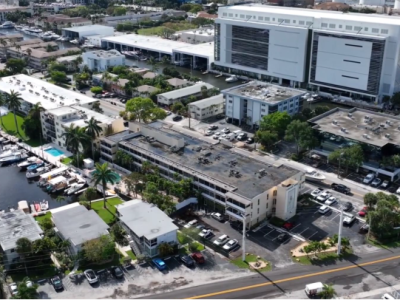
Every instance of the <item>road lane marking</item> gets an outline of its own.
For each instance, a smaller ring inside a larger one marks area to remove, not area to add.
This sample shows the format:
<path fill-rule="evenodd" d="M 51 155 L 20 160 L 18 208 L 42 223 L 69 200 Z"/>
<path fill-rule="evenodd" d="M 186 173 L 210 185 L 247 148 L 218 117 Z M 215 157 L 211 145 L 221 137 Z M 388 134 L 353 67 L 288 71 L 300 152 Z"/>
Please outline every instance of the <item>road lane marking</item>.
<path fill-rule="evenodd" d="M 230 293 L 242 291 L 262 287 L 272 285 L 274 284 L 288 282 L 306 278 L 338 272 L 352 269 L 371 265 L 379 263 L 384 262 L 400 259 L 400 254 L 399 256 L 395 256 L 383 259 L 373 261 L 354 265 L 349 266 L 335 269 L 312 273 L 300 276 L 286 278 L 274 281 L 253 285 L 232 289 L 225 290 L 223 291 L 206 294 L 190 297 L 185 299 L 198 299 L 216 296 Z"/>

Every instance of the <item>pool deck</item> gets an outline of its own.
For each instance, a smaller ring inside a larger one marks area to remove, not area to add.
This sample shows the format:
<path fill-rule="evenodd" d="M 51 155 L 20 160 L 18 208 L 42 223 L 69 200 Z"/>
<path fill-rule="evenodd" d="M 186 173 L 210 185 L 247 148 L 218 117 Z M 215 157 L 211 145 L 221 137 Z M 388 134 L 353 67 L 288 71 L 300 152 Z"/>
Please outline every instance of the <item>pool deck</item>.
<path fill-rule="evenodd" d="M 73 154 L 65 149 L 53 143 L 49 143 L 38 147 L 31 147 L 27 145 L 24 143 L 18 143 L 20 146 L 26 149 L 43 159 L 58 167 L 64 166 L 64 164 L 62 164 L 60 160 L 64 158 L 64 157 L 68 157 L 73 156 Z M 45 151 L 45 150 L 50 148 L 55 148 L 60 150 L 65 154 L 56 157 L 46 152 Z"/>

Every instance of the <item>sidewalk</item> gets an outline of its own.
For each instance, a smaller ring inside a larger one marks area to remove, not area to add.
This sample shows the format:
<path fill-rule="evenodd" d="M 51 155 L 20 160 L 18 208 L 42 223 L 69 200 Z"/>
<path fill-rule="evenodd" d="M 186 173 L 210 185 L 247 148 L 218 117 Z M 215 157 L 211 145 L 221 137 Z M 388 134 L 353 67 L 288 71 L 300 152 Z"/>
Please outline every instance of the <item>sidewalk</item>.
<path fill-rule="evenodd" d="M 357 293 L 342 297 L 338 297 L 337 299 L 381 299 L 384 294 L 387 293 L 391 295 L 396 299 L 399 299 L 400 293 L 397 291 L 400 290 L 400 284 L 396 285 L 383 288 L 372 290 L 370 291 Z"/>

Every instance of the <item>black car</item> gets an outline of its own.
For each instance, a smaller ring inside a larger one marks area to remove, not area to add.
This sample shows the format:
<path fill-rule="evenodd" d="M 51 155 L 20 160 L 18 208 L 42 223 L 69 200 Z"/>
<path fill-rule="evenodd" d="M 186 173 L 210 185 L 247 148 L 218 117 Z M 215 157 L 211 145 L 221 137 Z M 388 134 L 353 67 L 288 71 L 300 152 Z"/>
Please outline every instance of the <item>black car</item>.
<path fill-rule="evenodd" d="M 187 255 L 184 255 L 180 256 L 180 259 L 185 266 L 189 267 L 193 267 L 195 264 L 194 260 L 189 256 Z"/>
<path fill-rule="evenodd" d="M 339 192 L 346 194 L 350 194 L 351 190 L 346 186 L 342 184 L 340 184 L 332 183 L 331 186 L 332 189 Z"/>
<path fill-rule="evenodd" d="M 253 144 L 254 142 L 254 138 L 249 138 L 246 140 L 246 144 Z"/>
<path fill-rule="evenodd" d="M 179 115 L 177 115 L 173 117 L 172 120 L 174 121 L 178 121 L 182 120 L 183 117 Z"/>
<path fill-rule="evenodd" d="M 50 281 L 53 286 L 55 290 L 59 290 L 63 289 L 63 284 L 59 276 L 55 276 L 51 278 Z"/>
<path fill-rule="evenodd" d="M 351 202 L 348 202 L 344 203 L 344 205 L 343 210 L 346 211 L 350 211 L 353 207 L 352 203 Z"/>
<path fill-rule="evenodd" d="M 119 279 L 124 277 L 124 274 L 120 267 L 116 266 L 112 266 L 110 272 L 111 270 L 111 274 L 115 277 Z"/>
<path fill-rule="evenodd" d="M 280 234 L 277 238 L 277 239 L 279 242 L 283 242 L 287 240 L 289 237 L 290 236 L 286 233 L 284 233 Z"/>

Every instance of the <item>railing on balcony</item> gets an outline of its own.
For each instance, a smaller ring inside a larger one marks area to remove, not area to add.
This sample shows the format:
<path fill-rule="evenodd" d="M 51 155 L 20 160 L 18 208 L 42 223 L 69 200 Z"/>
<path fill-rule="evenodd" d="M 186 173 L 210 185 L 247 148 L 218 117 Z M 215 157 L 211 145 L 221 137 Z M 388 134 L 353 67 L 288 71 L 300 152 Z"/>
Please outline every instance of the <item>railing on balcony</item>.
<path fill-rule="evenodd" d="M 56 138 L 56 134 L 54 132 L 48 131 L 47 130 L 46 135 L 51 137 L 55 139 Z"/>
<path fill-rule="evenodd" d="M 55 124 L 54 120 L 49 118 L 46 118 L 45 121 L 45 123 L 47 123 L 54 126 Z"/>
<path fill-rule="evenodd" d="M 56 131 L 55 128 L 55 126 L 45 123 L 45 125 L 46 129 L 54 132 Z"/>

